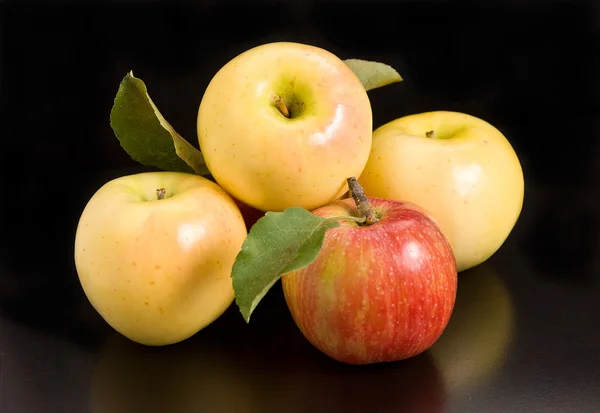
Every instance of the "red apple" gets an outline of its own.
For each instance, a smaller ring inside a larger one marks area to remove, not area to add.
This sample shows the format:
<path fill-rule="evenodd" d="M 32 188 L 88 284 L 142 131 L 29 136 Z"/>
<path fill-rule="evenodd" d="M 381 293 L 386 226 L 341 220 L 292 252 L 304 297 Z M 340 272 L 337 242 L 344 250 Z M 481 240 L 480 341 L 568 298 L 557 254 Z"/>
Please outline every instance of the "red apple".
<path fill-rule="evenodd" d="M 248 231 L 249 231 L 256 222 L 265 215 L 265 212 L 261 211 L 250 206 L 234 198 L 233 198 L 241 213 L 245 223 Z"/>
<path fill-rule="evenodd" d="M 366 216 L 369 221 L 361 223 L 347 219 L 340 220 L 340 225 L 326 232 L 321 251 L 314 262 L 302 269 L 285 274 L 281 279 L 284 295 L 292 316 L 302 333 L 314 346 L 333 359 L 350 364 L 366 364 L 395 361 L 412 357 L 425 351 L 437 340 L 448 324 L 455 303 L 457 286 L 457 266 L 451 246 L 432 217 L 420 207 L 411 203 L 379 198 L 366 198 L 360 186 L 352 187 L 355 199 L 347 198 L 317 209 L 312 212 L 321 217 Z"/>

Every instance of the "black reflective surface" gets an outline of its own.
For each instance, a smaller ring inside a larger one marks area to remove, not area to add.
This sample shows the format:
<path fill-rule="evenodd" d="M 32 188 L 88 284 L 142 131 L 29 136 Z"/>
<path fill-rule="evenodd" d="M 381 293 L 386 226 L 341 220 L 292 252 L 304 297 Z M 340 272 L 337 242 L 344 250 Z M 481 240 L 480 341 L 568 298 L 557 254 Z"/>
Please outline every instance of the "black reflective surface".
<path fill-rule="evenodd" d="M 490 412 L 600 412 L 600 81 L 600 6 L 591 1 L 491 1 L 479 6 L 447 1 L 374 3 L 331 1 L 303 3 L 257 1 L 246 5 L 227 2 L 146 1 L 1 3 L 2 145 L 0 149 L 2 185 L 0 255 L 0 413 L 106 412 Z M 406 81 L 371 92 L 375 127 L 405 114 L 438 109 L 460 110 L 483 118 L 503 129 L 521 158 L 527 184 L 523 215 L 505 245 L 488 262 L 461 275 L 457 305 L 449 327 L 432 349 L 413 359 L 393 364 L 357 368 L 333 363 L 310 346 L 294 326 L 278 286 L 268 294 L 247 326 L 233 305 L 217 322 L 186 342 L 159 350 L 138 346 L 115 334 L 90 307 L 77 281 L 72 258 L 74 231 L 82 208 L 96 189 L 110 178 L 141 170 L 120 148 L 109 127 L 108 116 L 119 81 L 130 68 L 147 83 L 152 97 L 173 127 L 195 144 L 195 117 L 202 92 L 214 72 L 229 59 L 249 47 L 274 40 L 294 40 L 322 46 L 343 57 L 359 57 L 387 62 L 399 69 Z"/>

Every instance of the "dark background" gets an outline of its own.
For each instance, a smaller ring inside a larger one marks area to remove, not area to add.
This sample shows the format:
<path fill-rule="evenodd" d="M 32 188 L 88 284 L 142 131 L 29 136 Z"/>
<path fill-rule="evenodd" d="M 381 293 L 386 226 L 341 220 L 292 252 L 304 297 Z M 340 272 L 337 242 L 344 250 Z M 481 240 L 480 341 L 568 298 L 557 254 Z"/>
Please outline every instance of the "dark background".
<path fill-rule="evenodd" d="M 346 412 L 371 410 L 381 412 L 600 412 L 600 95 L 600 3 L 596 1 L 513 0 L 478 2 L 436 1 L 210 1 L 121 1 L 0 1 L 1 78 L 0 175 L 2 179 L 0 249 L 0 408 L 1 413 L 161 411 L 178 412 Z M 151 96 L 170 123 L 196 147 L 196 111 L 204 89 L 214 74 L 225 62 L 254 45 L 281 40 L 299 41 L 326 48 L 342 58 L 355 57 L 386 62 L 397 68 L 406 81 L 370 92 L 376 127 L 405 114 L 442 109 L 462 111 L 486 119 L 505 133 L 522 161 L 527 186 L 523 214 L 506 244 L 488 262 L 461 277 L 456 314 L 439 348 L 402 363 L 357 369 L 340 366 L 323 357 L 305 342 L 290 318 L 278 288 L 268 294 L 247 327 L 234 306 L 205 331 L 181 345 L 165 349 L 143 349 L 119 337 L 93 312 L 80 288 L 73 264 L 73 240 L 78 217 L 90 196 L 108 179 L 146 169 L 136 164 L 121 150 L 107 119 L 121 78 L 130 70 L 146 82 Z"/>

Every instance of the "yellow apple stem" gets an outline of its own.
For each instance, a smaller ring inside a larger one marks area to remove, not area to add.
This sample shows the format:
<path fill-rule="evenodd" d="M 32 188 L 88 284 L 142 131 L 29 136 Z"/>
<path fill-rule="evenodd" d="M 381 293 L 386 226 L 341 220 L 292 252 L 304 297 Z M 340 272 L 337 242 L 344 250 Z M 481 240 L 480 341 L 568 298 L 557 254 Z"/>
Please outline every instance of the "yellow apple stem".
<path fill-rule="evenodd" d="M 375 212 L 370 202 L 366 196 L 362 187 L 358 182 L 355 177 L 349 177 L 347 181 L 350 191 L 350 193 L 356 204 L 360 217 L 365 219 L 364 225 L 371 225 L 377 222 L 379 219 L 376 217 Z"/>
<path fill-rule="evenodd" d="M 275 104 L 279 110 L 286 118 L 290 118 L 290 115 L 289 110 L 282 97 L 278 95 L 277 95 L 273 97 L 273 100 Z"/>
<path fill-rule="evenodd" d="M 160 200 L 164 199 L 165 194 L 166 190 L 165 188 L 161 188 L 156 190 L 157 195 L 157 199 Z"/>
<path fill-rule="evenodd" d="M 435 133 L 434 132 L 433 130 L 426 132 L 425 134 L 427 138 L 434 138 Z"/>

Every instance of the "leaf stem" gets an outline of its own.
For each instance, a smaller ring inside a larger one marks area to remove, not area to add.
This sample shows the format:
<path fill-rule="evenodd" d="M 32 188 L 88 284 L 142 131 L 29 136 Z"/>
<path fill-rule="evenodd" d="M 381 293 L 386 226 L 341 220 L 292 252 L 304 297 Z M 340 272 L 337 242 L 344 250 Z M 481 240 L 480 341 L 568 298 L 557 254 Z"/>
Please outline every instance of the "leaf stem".
<path fill-rule="evenodd" d="M 365 225 L 371 225 L 379 221 L 375 214 L 373 207 L 370 202 L 366 196 L 362 187 L 354 176 L 347 179 L 347 180 L 350 191 L 350 193 L 356 204 L 360 217 L 365 219 L 364 220 Z"/>
<path fill-rule="evenodd" d="M 166 189 L 165 188 L 161 188 L 156 190 L 157 195 L 157 199 L 160 200 L 164 199 L 166 191 Z"/>
<path fill-rule="evenodd" d="M 290 118 L 290 115 L 289 110 L 282 97 L 278 95 L 277 95 L 273 97 L 273 100 L 275 104 L 278 109 L 282 114 L 284 116 L 287 118 Z"/>
<path fill-rule="evenodd" d="M 366 218 L 364 217 L 344 216 L 339 216 L 337 217 L 333 217 L 326 219 L 329 221 L 336 221 L 347 220 L 354 221 L 360 223 L 364 223 L 366 222 Z"/>

